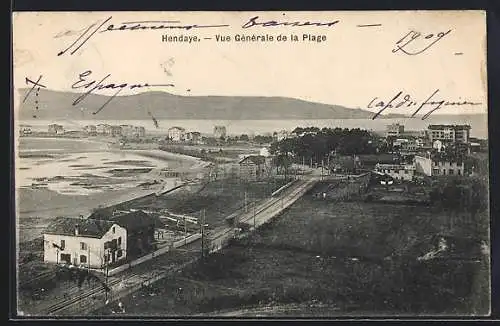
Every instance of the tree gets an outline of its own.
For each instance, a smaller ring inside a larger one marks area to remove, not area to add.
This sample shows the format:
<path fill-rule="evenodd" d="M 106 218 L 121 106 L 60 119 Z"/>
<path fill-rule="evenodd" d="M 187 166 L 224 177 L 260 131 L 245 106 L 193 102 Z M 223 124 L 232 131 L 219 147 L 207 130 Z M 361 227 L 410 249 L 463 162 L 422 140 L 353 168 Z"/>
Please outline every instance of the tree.
<path fill-rule="evenodd" d="M 358 128 L 354 129 L 328 128 L 306 127 L 307 128 L 296 127 L 293 132 L 298 136 L 295 138 L 287 138 L 272 144 L 271 149 L 271 153 L 286 153 L 295 158 L 301 160 L 313 161 L 318 163 L 325 159 L 334 151 L 341 155 L 366 154 L 372 154 L 377 152 L 377 138 L 372 134 L 367 131 Z"/>
<path fill-rule="evenodd" d="M 279 174 L 279 171 L 283 172 L 286 180 L 287 174 L 288 176 L 288 171 L 292 163 L 288 155 L 284 154 L 279 154 L 273 158 L 273 164 L 277 167 L 277 171 Z"/>

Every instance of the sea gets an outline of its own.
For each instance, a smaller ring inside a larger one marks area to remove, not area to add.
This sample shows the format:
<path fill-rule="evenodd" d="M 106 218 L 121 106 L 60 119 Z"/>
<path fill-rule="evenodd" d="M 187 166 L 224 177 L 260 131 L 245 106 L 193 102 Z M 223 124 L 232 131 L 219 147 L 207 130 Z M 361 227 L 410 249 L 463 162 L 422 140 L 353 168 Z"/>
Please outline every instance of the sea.
<path fill-rule="evenodd" d="M 181 127 L 189 131 L 197 131 L 203 134 L 212 134 L 215 126 L 225 126 L 228 135 L 238 135 L 245 134 L 249 135 L 266 134 L 271 134 L 276 131 L 285 130 L 291 131 L 297 127 L 308 127 L 313 126 L 321 128 L 325 127 L 330 128 L 358 128 L 370 130 L 376 132 L 382 132 L 386 130 L 386 126 L 393 123 L 399 123 L 404 125 L 406 130 L 426 130 L 429 124 L 471 124 L 471 136 L 484 139 L 488 138 L 488 130 L 487 115 L 433 115 L 424 120 L 417 118 L 377 119 L 333 119 L 311 120 L 170 120 L 166 119 L 158 120 L 158 126 L 151 120 L 68 120 L 64 119 L 46 120 L 31 120 L 21 121 L 20 124 L 28 125 L 34 130 L 47 132 L 49 124 L 57 123 L 64 126 L 65 130 L 81 130 L 84 126 L 100 124 L 141 126 L 145 128 L 147 133 L 157 135 L 166 135 L 169 128 L 176 126 Z"/>
<path fill-rule="evenodd" d="M 128 153 L 112 153 L 106 143 L 86 139 L 50 138 L 23 137 L 18 139 L 17 149 L 22 156 L 16 163 L 17 176 L 16 185 L 22 187 L 29 187 L 40 178 L 53 178 L 64 177 L 49 183 L 48 188 L 61 194 L 78 194 L 85 195 L 101 191 L 105 191 L 110 187 L 117 189 L 137 186 L 141 178 L 113 177 L 111 171 L 115 169 L 135 169 L 147 167 L 151 167 L 155 169 L 168 167 L 166 160 L 158 160 Z M 63 125 L 66 131 L 78 131 L 87 125 L 95 125 L 99 124 L 143 126 L 148 134 L 165 136 L 169 128 L 176 126 L 181 127 L 189 131 L 197 131 L 203 134 L 212 134 L 215 126 L 225 126 L 228 135 L 258 135 L 271 134 L 275 131 L 286 130 L 290 131 L 297 127 L 361 128 L 378 132 L 383 132 L 388 124 L 397 123 L 403 124 L 406 130 L 425 130 L 429 124 L 471 124 L 471 136 L 479 138 L 488 139 L 488 129 L 486 115 L 460 116 L 441 116 L 437 115 L 425 120 L 412 118 L 402 119 L 374 119 L 310 120 L 159 120 L 157 128 L 151 120 L 50 120 L 38 120 L 22 121 L 20 125 L 31 127 L 33 131 L 47 131 L 49 124 L 57 123 Z M 85 187 L 75 181 L 88 179 L 91 175 L 94 188 Z M 116 179 L 113 185 L 99 184 L 99 180 L 109 180 Z"/>

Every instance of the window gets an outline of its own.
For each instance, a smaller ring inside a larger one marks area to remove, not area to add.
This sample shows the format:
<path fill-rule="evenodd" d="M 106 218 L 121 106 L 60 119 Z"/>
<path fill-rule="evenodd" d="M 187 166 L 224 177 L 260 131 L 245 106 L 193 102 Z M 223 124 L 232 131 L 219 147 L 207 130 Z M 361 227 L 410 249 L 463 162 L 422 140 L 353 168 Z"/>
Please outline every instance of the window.
<path fill-rule="evenodd" d="M 112 228 L 112 233 L 115 233 L 115 227 Z"/>
<path fill-rule="evenodd" d="M 409 173 L 408 170 L 405 170 L 404 173 L 407 174 Z"/>
<path fill-rule="evenodd" d="M 117 251 L 117 256 L 118 258 L 122 257 L 123 252 L 124 251 L 120 249 L 120 250 Z"/>
<path fill-rule="evenodd" d="M 118 239 L 118 246 L 120 246 L 122 241 L 122 239 L 120 236 Z"/>
<path fill-rule="evenodd" d="M 65 248 L 65 240 L 61 240 L 60 242 L 60 246 L 61 250 L 64 250 Z"/>
<path fill-rule="evenodd" d="M 61 262 L 66 262 L 64 263 L 70 264 L 71 262 L 71 255 L 69 254 L 61 254 L 60 257 Z"/>
<path fill-rule="evenodd" d="M 453 169 L 449 169 L 449 175 L 453 175 L 454 174 L 454 170 Z"/>
<path fill-rule="evenodd" d="M 80 249 L 83 250 L 87 250 L 87 244 L 84 242 L 80 242 Z"/>
<path fill-rule="evenodd" d="M 457 170 L 457 174 L 460 176 L 461 175 L 461 171 L 459 170 Z"/>
<path fill-rule="evenodd" d="M 80 255 L 80 263 L 84 264 L 87 263 L 87 256 L 83 255 Z"/>
<path fill-rule="evenodd" d="M 106 263 L 109 262 L 109 255 L 107 254 L 104 255 L 104 260 Z"/>
<path fill-rule="evenodd" d="M 443 171 L 443 175 L 446 175 L 446 169 L 441 170 Z"/>

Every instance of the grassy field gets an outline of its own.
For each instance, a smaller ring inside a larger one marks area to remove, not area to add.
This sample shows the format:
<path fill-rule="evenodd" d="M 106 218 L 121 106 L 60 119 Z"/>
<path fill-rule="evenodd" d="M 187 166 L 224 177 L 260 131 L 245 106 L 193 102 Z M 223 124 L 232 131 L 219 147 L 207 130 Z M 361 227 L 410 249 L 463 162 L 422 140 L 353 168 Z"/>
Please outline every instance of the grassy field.
<path fill-rule="evenodd" d="M 297 304 L 306 308 L 321 304 L 321 315 L 455 315 L 484 314 L 488 312 L 488 258 L 480 252 L 480 242 L 488 237 L 484 228 L 475 228 L 470 225 L 484 222 L 468 218 L 456 218 L 450 223 L 450 213 L 434 207 L 393 205 L 357 202 L 332 202 L 317 200 L 310 194 L 305 196 L 280 217 L 248 239 L 233 242 L 228 248 L 185 270 L 180 274 L 158 282 L 149 290 L 136 293 L 122 300 L 126 308 L 126 315 L 159 315 L 166 316 L 204 314 L 217 315 L 218 311 L 258 309 L 268 306 L 276 307 Z M 437 258 L 419 262 L 417 258 L 436 248 L 441 236 L 447 240 L 448 250 Z M 97 313 L 107 314 L 110 310 L 104 309 Z"/>
<path fill-rule="evenodd" d="M 224 218 L 236 210 L 245 206 L 245 191 L 246 193 L 247 203 L 269 197 L 271 193 L 286 183 L 284 179 L 280 178 L 272 178 L 266 181 L 258 182 L 246 182 L 237 178 L 229 178 L 209 182 L 196 193 L 181 191 L 159 197 L 151 196 L 123 206 L 123 208 L 167 209 L 174 213 L 191 215 L 195 217 L 200 217 L 201 212 L 204 208 L 206 221 L 210 226 L 216 226 L 224 223 Z"/>

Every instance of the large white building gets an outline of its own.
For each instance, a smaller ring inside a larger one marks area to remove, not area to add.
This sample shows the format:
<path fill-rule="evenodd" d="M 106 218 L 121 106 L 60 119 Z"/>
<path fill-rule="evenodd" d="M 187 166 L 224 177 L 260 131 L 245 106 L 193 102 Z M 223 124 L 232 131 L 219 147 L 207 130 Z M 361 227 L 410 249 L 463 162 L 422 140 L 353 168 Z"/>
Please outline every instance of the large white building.
<path fill-rule="evenodd" d="M 415 168 L 417 173 L 424 174 L 428 176 L 451 175 L 455 175 L 462 176 L 466 174 L 465 167 L 465 162 L 453 162 L 442 159 L 433 159 L 429 157 L 425 157 L 416 155 L 415 158 Z"/>
<path fill-rule="evenodd" d="M 468 125 L 428 125 L 428 133 L 430 141 L 433 142 L 436 140 L 463 143 L 468 143 L 470 136 L 470 130 L 472 128 Z"/>
<path fill-rule="evenodd" d="M 59 217 L 50 225 L 44 233 L 44 261 L 52 263 L 65 263 L 80 266 L 89 266 L 92 268 L 100 268 L 108 263 L 114 263 L 125 259 L 127 254 L 127 230 L 113 221 L 83 218 Z"/>

